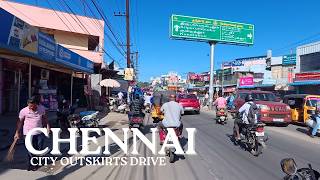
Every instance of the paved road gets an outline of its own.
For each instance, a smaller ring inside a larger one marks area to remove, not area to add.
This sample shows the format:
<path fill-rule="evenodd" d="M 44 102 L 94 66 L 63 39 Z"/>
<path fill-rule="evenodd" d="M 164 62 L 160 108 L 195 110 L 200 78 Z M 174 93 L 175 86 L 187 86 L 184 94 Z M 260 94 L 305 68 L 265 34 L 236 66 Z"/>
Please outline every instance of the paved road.
<path fill-rule="evenodd" d="M 213 121 L 212 114 L 204 112 L 199 115 L 184 115 L 183 120 L 185 127 L 193 127 L 197 129 L 196 138 L 196 149 L 197 155 L 190 156 L 186 155 L 185 158 L 180 159 L 173 164 L 167 163 L 166 166 L 97 166 L 75 167 L 65 168 L 53 177 L 69 179 L 111 179 L 132 180 L 151 179 L 155 180 L 168 179 L 175 179 L 180 180 L 191 179 L 216 179 L 237 180 L 241 179 L 252 180 L 261 179 L 259 180 L 281 179 L 283 176 L 279 163 L 282 158 L 293 157 L 299 166 L 305 166 L 309 161 L 315 168 L 320 170 L 320 158 L 319 153 L 320 149 L 319 138 L 312 139 L 296 129 L 300 127 L 293 126 L 285 127 L 267 127 L 266 131 L 269 135 L 270 139 L 267 143 L 267 147 L 259 157 L 255 157 L 237 146 L 234 146 L 229 137 L 232 130 L 232 121 L 224 126 L 218 125 Z M 138 144 L 140 154 L 144 156 L 153 156 L 143 143 Z M 152 126 L 151 119 L 146 119 L 147 126 L 146 131 Z M 112 156 L 124 156 L 120 150 Z M 147 134 L 151 140 L 151 135 Z"/>

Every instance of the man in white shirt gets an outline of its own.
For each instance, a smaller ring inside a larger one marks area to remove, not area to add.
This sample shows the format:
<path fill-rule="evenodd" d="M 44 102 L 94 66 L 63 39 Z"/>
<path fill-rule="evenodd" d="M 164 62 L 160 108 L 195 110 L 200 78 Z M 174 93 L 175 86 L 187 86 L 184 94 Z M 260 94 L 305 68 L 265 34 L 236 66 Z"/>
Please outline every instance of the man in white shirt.
<path fill-rule="evenodd" d="M 170 97 L 170 101 L 166 103 L 163 104 L 160 111 L 164 113 L 164 118 L 162 121 L 162 125 L 165 127 L 180 127 L 181 123 L 181 115 L 184 114 L 184 110 L 182 106 L 178 103 L 176 101 L 176 95 L 171 95 Z"/>
<path fill-rule="evenodd" d="M 179 135 L 178 133 L 179 138 L 182 138 L 182 135 L 183 125 L 181 121 L 181 117 L 184 113 L 184 109 L 183 108 L 180 104 L 176 102 L 176 95 L 171 95 L 170 97 L 170 101 L 166 103 L 163 104 L 160 110 L 164 113 L 164 119 L 160 122 L 158 124 L 160 129 L 159 130 L 160 140 L 160 144 L 162 144 L 165 139 L 163 138 L 165 137 L 162 129 L 164 128 L 171 127 L 179 128 Z"/>

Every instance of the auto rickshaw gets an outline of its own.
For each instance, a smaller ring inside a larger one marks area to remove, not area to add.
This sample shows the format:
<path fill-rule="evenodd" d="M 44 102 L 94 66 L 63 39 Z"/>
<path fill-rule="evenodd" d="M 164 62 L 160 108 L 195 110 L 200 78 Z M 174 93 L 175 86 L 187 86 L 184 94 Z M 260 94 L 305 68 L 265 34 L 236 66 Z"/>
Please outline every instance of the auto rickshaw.
<path fill-rule="evenodd" d="M 158 122 L 163 120 L 164 118 L 164 116 L 160 109 L 163 104 L 169 101 L 169 96 L 173 94 L 176 94 L 175 91 L 155 91 L 153 95 L 153 101 L 151 113 L 152 118 L 154 123 L 158 123 Z"/>
<path fill-rule="evenodd" d="M 316 108 L 320 106 L 320 97 L 319 95 L 299 94 L 290 94 L 292 95 L 288 95 L 284 96 L 284 98 L 283 102 L 290 106 L 291 110 L 291 114 L 292 122 L 295 123 L 300 123 L 305 124 L 306 122 L 314 112 L 315 112 Z"/>

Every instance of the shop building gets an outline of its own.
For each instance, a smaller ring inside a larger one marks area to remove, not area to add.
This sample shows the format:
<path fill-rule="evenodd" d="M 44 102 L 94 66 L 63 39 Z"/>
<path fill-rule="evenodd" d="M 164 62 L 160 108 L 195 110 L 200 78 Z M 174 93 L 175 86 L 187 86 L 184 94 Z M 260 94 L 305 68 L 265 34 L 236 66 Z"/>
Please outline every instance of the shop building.
<path fill-rule="evenodd" d="M 295 77 L 293 81 L 290 85 L 294 87 L 295 87 L 297 93 L 302 94 L 314 94 L 319 95 L 320 93 L 320 41 L 318 42 L 312 43 L 297 47 L 296 54 L 296 58 L 297 60 Z"/>
<path fill-rule="evenodd" d="M 82 94 L 84 85 L 88 86 L 87 80 L 90 74 L 94 73 L 94 62 L 72 51 L 65 47 L 58 44 L 52 36 L 42 32 L 40 28 L 31 25 L 21 18 L 16 16 L 3 7 L 6 2 L 0 1 L 0 22 L 1 20 L 0 33 L 0 114 L 7 113 L 16 113 L 22 107 L 26 105 L 27 98 L 34 94 L 40 94 L 42 98 L 42 103 L 50 110 L 56 110 L 58 103 L 59 97 L 64 96 L 64 98 L 71 101 Z M 75 89 L 81 85 L 82 89 Z"/>

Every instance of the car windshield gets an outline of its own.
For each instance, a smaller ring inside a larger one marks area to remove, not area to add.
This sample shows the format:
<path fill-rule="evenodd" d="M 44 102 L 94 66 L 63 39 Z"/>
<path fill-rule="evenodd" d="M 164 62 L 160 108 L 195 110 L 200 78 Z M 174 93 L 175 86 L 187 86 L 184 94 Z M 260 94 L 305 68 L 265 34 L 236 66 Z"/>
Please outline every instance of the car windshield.
<path fill-rule="evenodd" d="M 257 101 L 276 101 L 276 98 L 274 94 L 270 93 L 253 93 L 252 95 L 254 100 Z"/>
<path fill-rule="evenodd" d="M 307 107 L 308 106 L 315 107 L 320 106 L 320 98 L 308 98 L 306 102 Z"/>
<path fill-rule="evenodd" d="M 193 94 L 182 94 L 178 96 L 180 97 L 178 98 L 183 99 L 197 99 L 197 96 Z"/>

